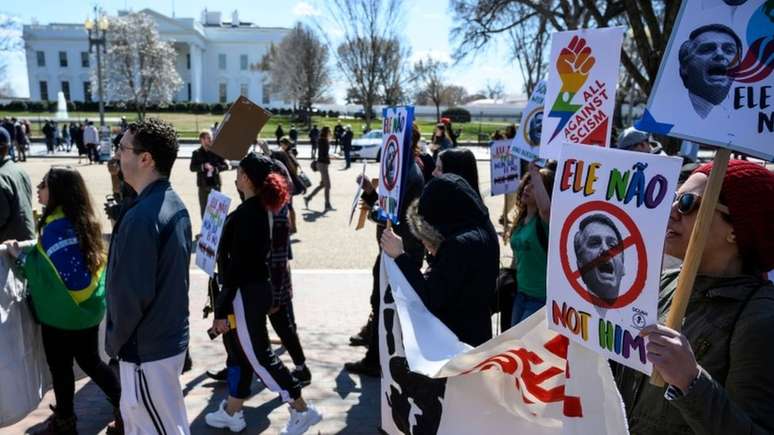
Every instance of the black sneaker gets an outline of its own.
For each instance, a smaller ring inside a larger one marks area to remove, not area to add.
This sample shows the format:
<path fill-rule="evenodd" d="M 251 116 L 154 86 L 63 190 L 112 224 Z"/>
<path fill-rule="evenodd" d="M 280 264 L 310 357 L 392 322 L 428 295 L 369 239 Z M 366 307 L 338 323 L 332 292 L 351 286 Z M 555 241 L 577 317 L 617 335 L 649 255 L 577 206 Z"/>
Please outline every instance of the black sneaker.
<path fill-rule="evenodd" d="M 183 368 L 181 373 L 185 373 L 191 370 L 193 366 L 192 360 L 190 354 L 191 353 L 187 351 L 185 356 Z"/>
<path fill-rule="evenodd" d="M 310 370 L 305 366 L 302 368 L 297 368 L 292 371 L 292 375 L 297 381 L 298 379 L 299 384 L 303 387 L 310 385 L 312 376 Z"/>
<path fill-rule="evenodd" d="M 225 382 L 227 379 L 227 372 L 228 374 L 227 368 L 224 368 L 216 372 L 212 371 L 207 371 L 206 375 L 211 379 L 216 380 L 214 381 Z"/>

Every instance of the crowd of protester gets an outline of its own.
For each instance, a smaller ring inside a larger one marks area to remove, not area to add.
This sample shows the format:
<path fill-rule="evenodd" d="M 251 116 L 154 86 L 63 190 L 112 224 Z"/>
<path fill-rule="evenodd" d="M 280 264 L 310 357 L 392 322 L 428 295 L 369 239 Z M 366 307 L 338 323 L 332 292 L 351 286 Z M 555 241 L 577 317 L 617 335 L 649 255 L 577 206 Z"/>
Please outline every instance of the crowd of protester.
<path fill-rule="evenodd" d="M 193 239 L 190 214 L 168 179 L 178 154 L 177 134 L 171 124 L 152 118 L 123 126 L 117 140 L 116 159 L 109 168 L 114 178 L 114 194 L 127 198 L 115 207 L 111 244 L 107 250 L 87 187 L 76 168 L 53 165 L 36 188 L 43 213 L 36 223 L 32 213 L 32 183 L 10 156 L 20 139 L 0 126 L 0 235 L 20 274 L 27 279 L 33 307 L 42 330 L 44 350 L 53 381 L 56 404 L 43 433 L 75 434 L 73 359 L 102 390 L 116 413 L 107 433 L 190 433 L 179 375 L 185 369 L 189 339 L 189 264 Z M 358 176 L 380 251 L 374 262 L 368 322 L 349 342 L 367 348 L 364 359 L 344 364 L 349 373 L 379 377 L 380 266 L 383 254 L 394 260 L 427 308 L 463 342 L 476 347 L 493 337 L 492 314 L 498 311 L 502 330 L 524 320 L 545 305 L 549 225 L 556 162 L 526 162 L 518 191 L 506 198 L 499 236 L 482 195 L 476 159 L 470 150 L 456 146 L 456 133 L 448 119 L 437 124 L 427 147 L 416 123 L 412 127 L 412 157 L 404 182 L 398 222 L 389 224 L 378 206 L 377 184 Z M 668 384 L 666 388 L 654 387 L 643 374 L 611 363 L 626 408 L 632 433 L 768 433 L 774 430 L 774 355 L 765 332 L 774 329 L 774 285 L 764 276 L 774 265 L 774 174 L 759 164 L 733 159 L 728 167 L 681 333 L 660 325 L 649 325 L 641 332 L 650 338 L 646 355 Z M 235 168 L 240 202 L 226 218 L 217 255 L 217 273 L 209 282 L 213 318 L 210 336 L 222 335 L 226 367 L 207 374 L 228 386 L 227 397 L 204 419 L 209 426 L 239 432 L 248 425 L 242 408 L 255 374 L 289 406 L 290 416 L 283 434 L 301 434 L 322 420 L 322 412 L 304 398 L 303 388 L 313 382 L 294 314 L 290 236 L 298 230 L 292 196 L 302 195 L 306 207 L 323 190 L 325 212 L 331 211 L 330 146 L 351 147 L 350 126 L 311 128 L 312 170 L 320 173 L 320 183 L 313 188 L 297 157 L 298 130 L 292 125 L 288 136 L 278 125 L 275 151 L 264 143 L 233 166 L 211 151 L 212 131 L 203 129 L 188 168 L 195 174 L 201 216 L 210 193 L 222 189 L 221 172 Z M 693 167 L 676 192 L 665 236 L 665 254 L 683 260 L 712 164 Z M 617 148 L 635 152 L 662 153 L 648 134 L 629 127 L 614 141 Z M 676 288 L 677 270 L 663 271 L 658 316 L 663 321 Z M 270 323 L 292 360 L 292 370 L 276 356 L 266 325 Z M 98 324 L 106 322 L 106 351 L 118 365 L 113 367 L 99 359 Z M 501 248 L 512 251 L 512 264 L 501 269 Z M 86 126 L 82 141 L 87 154 L 93 144 Z M 37 246 L 24 248 L 17 241 L 38 238 Z M 513 138 L 516 127 L 508 125 L 501 138 Z M 69 126 L 68 137 L 79 145 Z"/>

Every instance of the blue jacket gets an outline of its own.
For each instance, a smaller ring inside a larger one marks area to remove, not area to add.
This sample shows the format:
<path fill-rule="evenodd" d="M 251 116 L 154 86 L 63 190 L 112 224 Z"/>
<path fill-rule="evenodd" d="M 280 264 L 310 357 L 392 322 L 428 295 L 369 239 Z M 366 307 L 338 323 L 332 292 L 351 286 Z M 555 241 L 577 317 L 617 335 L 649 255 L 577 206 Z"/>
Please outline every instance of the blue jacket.
<path fill-rule="evenodd" d="M 107 323 L 106 350 L 108 354 L 133 363 L 149 362 L 170 357 L 185 351 L 189 338 L 188 306 L 189 268 L 192 235 L 189 214 L 179 196 L 173 191 L 168 179 L 162 178 L 147 186 L 125 212 L 115 226 L 110 247 L 106 277 L 107 305 Z"/>

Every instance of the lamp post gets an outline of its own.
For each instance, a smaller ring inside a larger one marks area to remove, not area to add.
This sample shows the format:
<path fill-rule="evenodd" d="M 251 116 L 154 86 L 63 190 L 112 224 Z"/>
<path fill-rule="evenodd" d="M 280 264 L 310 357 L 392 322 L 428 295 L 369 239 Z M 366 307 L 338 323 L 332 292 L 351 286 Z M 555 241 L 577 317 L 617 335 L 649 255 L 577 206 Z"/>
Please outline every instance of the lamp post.
<path fill-rule="evenodd" d="M 101 129 L 105 124 L 103 90 L 101 60 L 101 52 L 105 52 L 106 40 L 106 35 L 109 25 L 108 19 L 95 6 L 94 10 L 95 16 L 95 20 L 87 19 L 83 25 L 88 32 L 89 50 L 90 54 L 96 45 L 97 76 L 98 88 L 98 99 L 100 119 L 100 125 Z"/>

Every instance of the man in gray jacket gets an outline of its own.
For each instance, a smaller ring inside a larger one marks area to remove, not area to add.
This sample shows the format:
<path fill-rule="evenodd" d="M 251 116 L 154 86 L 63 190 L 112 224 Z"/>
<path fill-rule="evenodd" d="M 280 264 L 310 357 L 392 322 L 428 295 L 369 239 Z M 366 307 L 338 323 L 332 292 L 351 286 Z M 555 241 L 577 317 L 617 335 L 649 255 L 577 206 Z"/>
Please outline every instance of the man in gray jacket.
<path fill-rule="evenodd" d="M 172 189 L 168 178 L 178 152 L 176 132 L 170 124 L 152 118 L 130 125 L 119 144 L 120 162 L 125 181 L 138 193 L 138 197 L 125 211 L 114 227 L 106 272 L 107 316 L 106 350 L 110 356 L 119 358 L 122 391 L 120 405 L 126 434 L 166 433 L 189 434 L 188 421 L 179 379 L 189 339 L 188 299 L 191 228 L 189 215 L 180 197 Z"/>
<path fill-rule="evenodd" d="M 35 233 L 31 201 L 32 201 L 32 189 L 29 177 L 9 156 L 9 152 L 12 146 L 11 136 L 5 128 L 0 127 L 0 242 L 7 240 L 27 240 L 35 238 Z"/>

